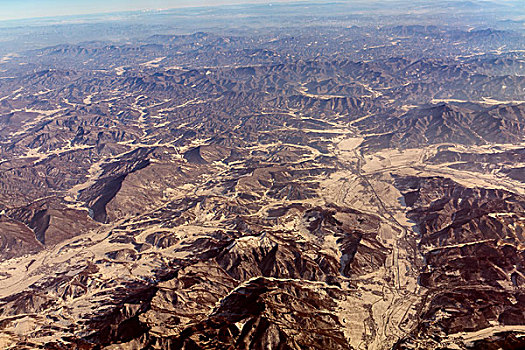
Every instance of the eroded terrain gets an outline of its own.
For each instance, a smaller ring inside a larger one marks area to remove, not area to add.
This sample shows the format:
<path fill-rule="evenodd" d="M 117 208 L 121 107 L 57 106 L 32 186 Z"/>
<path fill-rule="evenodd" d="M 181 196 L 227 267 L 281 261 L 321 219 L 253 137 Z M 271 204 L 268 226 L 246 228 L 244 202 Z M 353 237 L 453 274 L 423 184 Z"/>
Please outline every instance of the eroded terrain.
<path fill-rule="evenodd" d="M 472 25 L 372 25 L 375 21 L 338 18 L 350 26 L 321 26 L 321 14 L 306 31 L 293 27 L 289 31 L 244 29 L 229 33 L 209 31 L 185 35 L 156 35 L 129 43 L 89 42 L 48 47 L 3 57 L 0 93 L 0 347 L 16 349 L 138 349 L 269 349 L 348 349 L 519 348 L 525 346 L 525 254 L 525 129 L 523 29 L 486 29 L 472 18 Z"/>

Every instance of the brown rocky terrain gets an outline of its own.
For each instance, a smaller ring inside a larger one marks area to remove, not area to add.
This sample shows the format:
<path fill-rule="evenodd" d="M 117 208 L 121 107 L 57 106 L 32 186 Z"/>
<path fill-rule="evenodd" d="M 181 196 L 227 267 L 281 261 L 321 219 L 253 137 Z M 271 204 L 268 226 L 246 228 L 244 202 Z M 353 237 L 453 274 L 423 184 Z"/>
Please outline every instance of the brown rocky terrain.
<path fill-rule="evenodd" d="M 403 193 L 406 205 L 411 209 L 407 215 L 417 223 L 421 237 L 419 246 L 424 255 L 426 265 L 420 276 L 420 284 L 428 289 L 422 309 L 420 324 L 406 342 L 421 348 L 436 347 L 445 340 L 436 338 L 429 343 L 418 340 L 425 337 L 423 333 L 444 334 L 451 338 L 455 334 L 463 332 L 475 332 L 485 328 L 504 337 L 512 336 L 512 332 L 505 331 L 505 326 L 520 325 L 524 322 L 522 286 L 525 280 L 523 268 L 523 252 L 524 198 L 502 190 L 473 188 L 465 188 L 448 179 L 440 178 L 409 178 L 399 178 L 397 182 Z M 398 348 L 409 348 L 403 341 Z"/>
<path fill-rule="evenodd" d="M 519 349 L 525 347 L 524 290 L 525 151 L 524 34 L 512 2 L 499 9 L 485 2 L 452 2 L 443 7 L 402 2 L 401 7 L 366 4 L 350 9 L 341 4 L 275 4 L 274 10 L 256 5 L 225 9 L 211 7 L 208 13 L 165 12 L 133 15 L 146 20 L 138 31 L 127 19 L 62 25 L 35 27 L 46 46 L 27 38 L 24 48 L 0 59 L 0 349 Z M 0 27 L 5 37 L 0 51 L 21 46 L 10 38 L 21 29 Z M 57 36 L 68 28 L 72 36 L 86 34 L 81 40 L 65 42 Z M 105 36 L 89 42 L 91 30 Z M 179 33 L 171 22 L 186 26 Z M 111 33 L 126 40 L 105 38 Z M 399 8 L 414 10 L 401 16 Z"/>

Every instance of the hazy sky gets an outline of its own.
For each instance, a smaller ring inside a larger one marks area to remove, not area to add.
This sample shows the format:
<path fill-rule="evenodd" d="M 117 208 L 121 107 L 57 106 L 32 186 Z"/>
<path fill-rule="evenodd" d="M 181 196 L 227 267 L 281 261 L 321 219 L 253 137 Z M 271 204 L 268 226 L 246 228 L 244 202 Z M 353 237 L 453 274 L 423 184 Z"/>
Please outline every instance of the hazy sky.
<path fill-rule="evenodd" d="M 208 6 L 229 4 L 262 3 L 291 2 L 291 0 L 218 0 L 211 1 L 199 0 L 91 0 L 0 0 L 0 20 L 69 15 L 124 11 L 129 11 L 151 9 L 165 9 L 183 7 L 191 7 Z"/>
<path fill-rule="evenodd" d="M 186 7 L 194 7 L 224 5 L 245 4 L 251 3 L 268 4 L 280 2 L 290 2 L 299 1 L 307 3 L 309 0 L 0 0 L 0 21 L 4 20 L 28 18 L 61 16 L 68 15 L 101 13 L 127 11 L 166 9 Z M 312 2 L 385 2 L 393 0 L 313 0 Z M 513 3 L 518 4 L 525 3 L 525 0 L 476 0 L 481 3 L 485 2 L 502 3 Z M 439 1 L 437 0 L 413 0 L 422 2 L 429 1 Z"/>

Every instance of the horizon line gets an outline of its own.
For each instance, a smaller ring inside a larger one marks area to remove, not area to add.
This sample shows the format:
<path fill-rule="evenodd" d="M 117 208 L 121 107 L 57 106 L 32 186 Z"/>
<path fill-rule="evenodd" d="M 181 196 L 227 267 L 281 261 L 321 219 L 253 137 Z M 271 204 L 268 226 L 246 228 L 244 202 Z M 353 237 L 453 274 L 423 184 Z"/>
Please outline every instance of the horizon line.
<path fill-rule="evenodd" d="M 321 0 L 312 2 L 305 0 L 274 0 L 270 1 L 264 0 L 242 0 L 238 1 L 232 0 L 226 0 L 221 2 L 211 3 L 207 2 L 198 4 L 192 3 L 183 4 L 167 7 L 154 8 L 150 7 L 125 9 L 117 10 L 113 9 L 109 10 L 68 13 L 60 13 L 55 15 L 49 14 L 38 16 L 33 16 L 25 17 L 25 16 L 5 18 L 0 18 L 0 23 L 23 21 L 59 19 L 63 19 L 77 17 L 82 17 L 101 16 L 115 14 L 129 14 L 134 13 L 161 12 L 182 9 L 198 9 L 213 8 L 233 6 L 260 5 L 286 4 L 297 3 L 302 3 L 311 5 L 325 3 Z M 337 0 L 326 2 L 327 4 L 342 3 L 345 1 Z M 356 0 L 356 2 L 371 2 L 364 0 Z M 400 1 L 398 0 L 382 0 L 385 1 Z"/>

